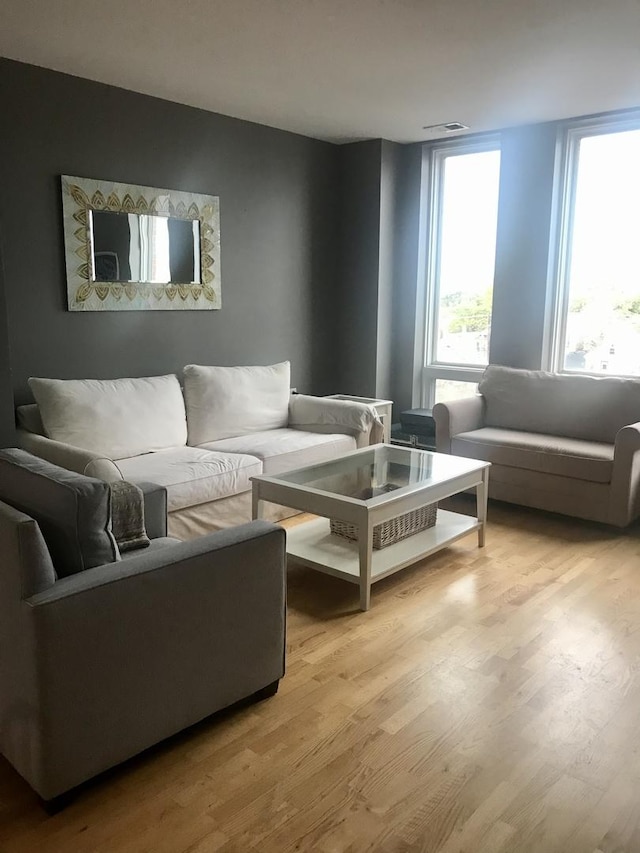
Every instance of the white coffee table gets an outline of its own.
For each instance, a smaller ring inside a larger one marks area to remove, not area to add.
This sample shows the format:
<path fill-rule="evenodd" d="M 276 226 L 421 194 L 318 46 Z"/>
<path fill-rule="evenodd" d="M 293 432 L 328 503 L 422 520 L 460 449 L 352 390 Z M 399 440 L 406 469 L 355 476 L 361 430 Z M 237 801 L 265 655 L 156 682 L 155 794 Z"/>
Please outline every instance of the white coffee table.
<path fill-rule="evenodd" d="M 253 518 L 262 517 L 262 502 L 267 501 L 308 512 L 322 517 L 295 526 L 287 531 L 287 554 L 300 563 L 359 585 L 361 610 L 369 610 L 371 584 L 445 547 L 456 540 L 474 531 L 478 531 L 478 546 L 483 547 L 485 540 L 489 463 L 416 449 L 381 444 L 347 453 L 334 460 L 273 476 L 265 475 L 253 477 Z M 436 525 L 379 550 L 373 550 L 373 529 L 377 525 L 475 486 L 477 495 L 477 515 L 469 516 L 438 509 Z M 358 541 L 349 541 L 330 533 L 329 518 L 354 524 L 358 530 Z M 366 499 L 356 496 L 366 489 L 378 489 L 391 483 L 395 490 Z"/>

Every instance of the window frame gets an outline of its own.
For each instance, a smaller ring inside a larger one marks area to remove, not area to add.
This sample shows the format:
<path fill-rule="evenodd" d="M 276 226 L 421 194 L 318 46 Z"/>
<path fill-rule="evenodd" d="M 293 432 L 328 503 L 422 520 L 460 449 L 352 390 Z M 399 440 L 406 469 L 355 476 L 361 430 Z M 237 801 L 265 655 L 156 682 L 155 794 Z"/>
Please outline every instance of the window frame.
<path fill-rule="evenodd" d="M 437 360 L 437 325 L 439 317 L 439 292 L 441 261 L 444 163 L 449 156 L 496 151 L 502 155 L 500 134 L 493 133 L 480 137 L 473 137 L 429 143 L 423 146 L 423 176 L 422 205 L 426 213 L 421 231 L 421 245 L 423 249 L 419 256 L 423 278 L 423 295 L 418 305 L 417 322 L 417 337 L 421 342 L 414 386 L 414 402 L 417 395 L 421 407 L 431 409 L 435 401 L 436 379 L 478 383 L 486 365 L 470 365 L 451 362 L 441 362 Z"/>
<path fill-rule="evenodd" d="M 545 358 L 547 369 L 554 373 L 600 377 L 613 376 L 638 379 L 639 375 L 614 373 L 607 371 L 590 371 L 565 368 L 564 363 L 570 290 L 571 252 L 578 178 L 580 144 L 582 140 L 593 136 L 610 135 L 631 130 L 640 130 L 640 111 L 634 111 L 623 116 L 596 119 L 590 118 L 565 123 L 560 127 L 558 140 L 560 151 L 557 181 L 559 202 L 557 218 L 556 237 L 552 242 L 553 260 L 553 291 L 550 339 Z"/>

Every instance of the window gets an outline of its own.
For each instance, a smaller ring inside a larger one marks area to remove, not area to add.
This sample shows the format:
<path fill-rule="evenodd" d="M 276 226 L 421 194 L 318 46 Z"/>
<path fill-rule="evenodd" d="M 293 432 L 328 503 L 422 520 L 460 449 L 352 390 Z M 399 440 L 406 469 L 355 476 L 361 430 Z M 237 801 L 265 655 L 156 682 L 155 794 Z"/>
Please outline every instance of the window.
<path fill-rule="evenodd" d="M 427 243 L 427 289 L 425 339 L 422 385 L 422 406 L 430 407 L 435 401 L 473 394 L 481 371 L 488 362 L 491 320 L 500 168 L 500 150 L 495 140 L 432 148 L 429 193 L 430 222 Z"/>
<path fill-rule="evenodd" d="M 566 138 L 564 200 L 558 262 L 558 294 L 552 367 L 557 370 L 640 376 L 640 119 L 603 125 L 582 125 L 570 129 Z"/>

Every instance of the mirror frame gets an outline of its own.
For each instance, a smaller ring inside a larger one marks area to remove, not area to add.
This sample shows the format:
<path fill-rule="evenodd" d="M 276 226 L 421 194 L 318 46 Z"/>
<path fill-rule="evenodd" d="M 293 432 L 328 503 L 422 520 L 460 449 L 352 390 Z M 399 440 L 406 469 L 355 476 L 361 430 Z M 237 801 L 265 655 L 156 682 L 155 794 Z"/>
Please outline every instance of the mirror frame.
<path fill-rule="evenodd" d="M 61 175 L 68 309 L 74 311 L 177 310 L 211 310 L 221 308 L 219 198 L 214 196 Z M 91 277 L 92 270 L 90 220 L 90 210 L 104 210 L 123 213 L 145 213 L 154 215 L 200 221 L 200 283 L 100 282 Z"/>

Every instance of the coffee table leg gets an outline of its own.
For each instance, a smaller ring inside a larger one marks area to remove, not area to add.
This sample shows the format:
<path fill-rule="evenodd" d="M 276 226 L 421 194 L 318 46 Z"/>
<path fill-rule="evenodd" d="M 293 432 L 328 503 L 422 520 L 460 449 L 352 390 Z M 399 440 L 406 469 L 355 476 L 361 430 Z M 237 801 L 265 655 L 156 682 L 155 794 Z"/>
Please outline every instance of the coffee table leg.
<path fill-rule="evenodd" d="M 252 519 L 254 520 L 263 518 L 264 514 L 264 503 L 260 500 L 259 495 L 259 490 L 255 482 L 252 489 Z"/>
<path fill-rule="evenodd" d="M 482 473 L 482 482 L 476 487 L 477 495 L 477 515 L 480 526 L 478 529 L 478 547 L 484 547 L 485 543 L 486 520 L 487 516 L 488 490 L 488 479 L 489 469 L 485 468 Z"/>
<path fill-rule="evenodd" d="M 368 518 L 359 527 L 359 560 L 360 580 L 359 584 L 360 590 L 360 610 L 367 611 L 370 607 L 371 579 L 373 540 L 373 527 Z"/>

